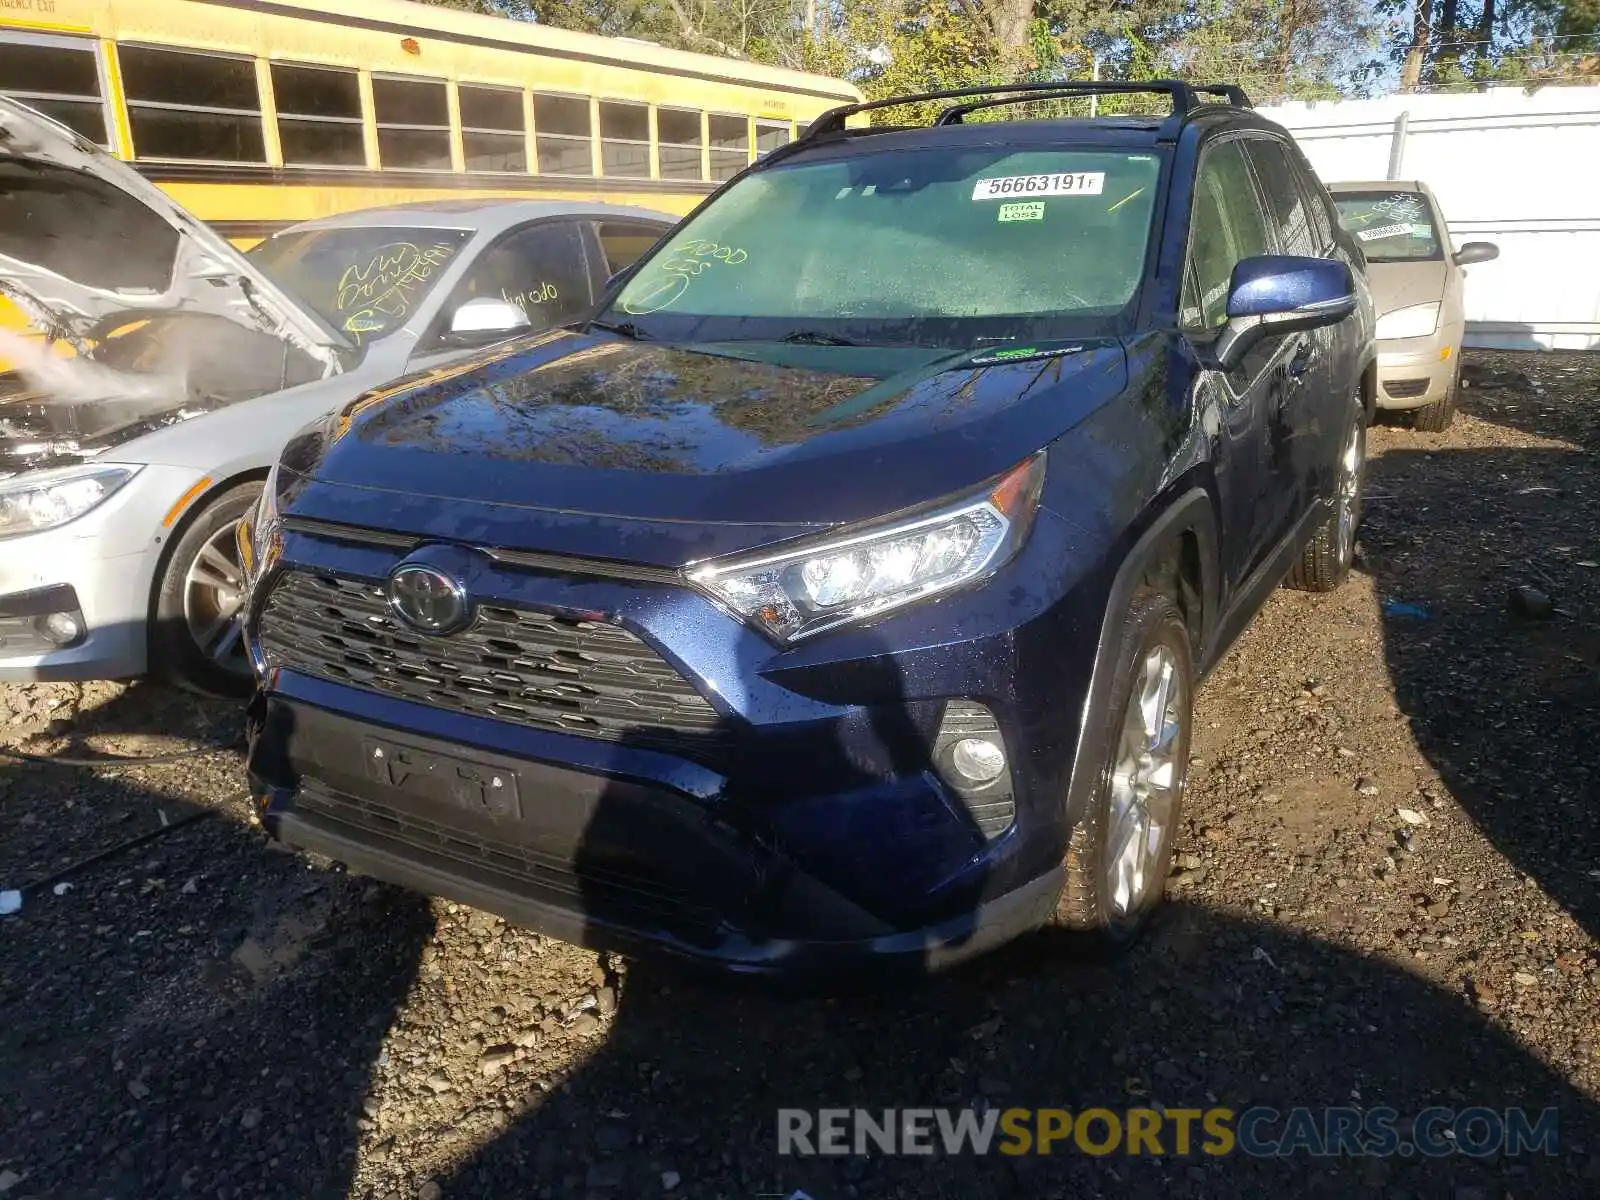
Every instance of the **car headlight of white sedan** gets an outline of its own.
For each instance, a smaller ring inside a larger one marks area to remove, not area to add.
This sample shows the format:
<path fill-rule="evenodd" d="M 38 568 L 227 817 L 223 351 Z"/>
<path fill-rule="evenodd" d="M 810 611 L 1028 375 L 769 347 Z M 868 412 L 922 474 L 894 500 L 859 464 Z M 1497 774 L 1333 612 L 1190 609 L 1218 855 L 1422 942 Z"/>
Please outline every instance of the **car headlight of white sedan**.
<path fill-rule="evenodd" d="M 1378 340 L 1390 340 L 1430 336 L 1436 331 L 1440 307 L 1439 303 L 1427 303 L 1400 308 L 1381 315 L 1376 321 L 1375 336 Z"/>
<path fill-rule="evenodd" d="M 138 473 L 140 466 L 102 463 L 24 473 L 0 483 L 0 539 L 41 532 L 62 526 L 88 513 L 104 502 Z"/>

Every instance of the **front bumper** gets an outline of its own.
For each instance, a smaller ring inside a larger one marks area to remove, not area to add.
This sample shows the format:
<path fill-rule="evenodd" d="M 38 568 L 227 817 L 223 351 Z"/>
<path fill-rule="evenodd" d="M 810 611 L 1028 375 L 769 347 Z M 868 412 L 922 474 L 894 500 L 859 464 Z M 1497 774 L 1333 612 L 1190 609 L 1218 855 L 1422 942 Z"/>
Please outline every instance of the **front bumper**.
<path fill-rule="evenodd" d="M 125 678 L 143 674 L 147 668 L 148 623 L 154 580 L 166 544 L 178 531 L 178 523 L 164 524 L 180 497 L 186 497 L 203 476 L 189 469 L 148 464 L 104 502 L 81 517 L 48 531 L 0 540 L 0 682 L 56 682 Z M 86 629 L 83 638 L 61 648 L 40 646 L 31 621 L 4 620 L 7 612 L 31 619 L 40 597 L 70 592 Z"/>
<path fill-rule="evenodd" d="M 1377 381 L 1376 406 L 1381 409 L 1398 410 L 1416 409 L 1443 399 L 1447 393 L 1458 367 L 1459 335 L 1443 329 L 1428 337 L 1386 340 L 1379 343 L 1376 373 Z"/>
<path fill-rule="evenodd" d="M 104 541 L 98 536 L 85 537 L 70 524 L 62 529 L 0 542 L 0 682 L 72 681 L 136 676 L 146 669 L 146 622 L 155 554 L 144 551 L 110 555 L 103 553 Z M 52 645 L 40 632 L 37 621 L 49 613 L 74 613 L 85 631 L 81 637 L 64 645 Z"/>
<path fill-rule="evenodd" d="M 656 736 L 604 740 L 385 692 L 359 671 L 354 684 L 269 664 L 251 715 L 250 782 L 258 813 L 270 835 L 394 882 L 484 907 L 562 939 L 606 949 L 648 950 L 748 974 L 816 974 L 875 962 L 925 972 L 980 953 L 1046 921 L 1060 888 L 1073 748 L 1093 659 L 1102 603 L 1049 594 L 1019 581 L 1063 578 L 1043 565 L 1061 559 L 1069 527 L 1042 511 L 1024 553 L 987 585 L 882 622 L 777 652 L 756 633 L 687 588 L 482 568 L 471 587 L 486 602 L 550 612 L 605 613 L 646 641 L 716 708 L 733 750 L 713 761 L 663 748 Z M 940 777 L 929 753 L 950 698 L 981 701 L 1000 721 L 1013 771 L 1015 817 L 1001 830 L 981 828 Z M 303 533 L 288 534 L 278 566 L 382 579 L 400 551 L 335 546 Z"/>
<path fill-rule="evenodd" d="M 366 771 L 376 745 L 396 746 L 391 731 L 308 706 L 261 700 L 254 710 L 258 727 L 293 726 L 277 737 L 255 739 L 323 777 L 291 794 L 272 783 L 273 768 L 253 752 L 249 779 L 268 832 L 286 844 L 326 855 L 363 874 L 479 907 L 561 940 L 597 949 L 664 955 L 748 975 L 823 976 L 869 968 L 918 973 L 939 970 L 997 947 L 1049 918 L 1062 882 L 1056 870 L 941 921 L 914 929 L 896 929 L 801 869 L 777 849 L 713 819 L 699 806 L 670 790 L 507 756 L 475 757 L 502 774 L 516 798 L 515 811 L 441 813 L 438 804 L 380 782 Z M 422 753 L 460 755 L 460 746 L 407 734 L 398 743 Z"/>

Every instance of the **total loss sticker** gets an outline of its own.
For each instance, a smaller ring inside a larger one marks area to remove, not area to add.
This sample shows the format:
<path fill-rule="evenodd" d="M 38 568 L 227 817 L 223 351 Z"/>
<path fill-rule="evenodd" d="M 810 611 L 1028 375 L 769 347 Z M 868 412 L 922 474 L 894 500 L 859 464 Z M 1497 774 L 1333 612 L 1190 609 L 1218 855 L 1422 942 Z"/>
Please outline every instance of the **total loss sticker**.
<path fill-rule="evenodd" d="M 1038 221 L 1043 220 L 1046 206 L 1042 200 L 1033 202 L 1017 202 L 1002 204 L 998 210 L 998 218 L 999 222 Z"/>
<path fill-rule="evenodd" d="M 1356 236 L 1362 241 L 1366 242 L 1401 236 L 1409 236 L 1412 232 L 1412 226 L 1409 222 L 1404 224 L 1395 224 L 1359 231 Z"/>
<path fill-rule="evenodd" d="M 1025 196 L 1100 195 L 1104 189 L 1105 172 L 1078 172 L 979 179 L 975 184 L 971 199 L 975 201 L 1018 198 Z"/>

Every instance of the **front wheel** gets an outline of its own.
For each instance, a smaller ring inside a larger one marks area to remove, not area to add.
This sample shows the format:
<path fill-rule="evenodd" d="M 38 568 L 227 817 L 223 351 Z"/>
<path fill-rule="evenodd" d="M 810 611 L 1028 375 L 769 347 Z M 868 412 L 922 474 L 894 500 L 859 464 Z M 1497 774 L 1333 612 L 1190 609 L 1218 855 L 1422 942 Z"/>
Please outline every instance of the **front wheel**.
<path fill-rule="evenodd" d="M 1412 414 L 1412 428 L 1422 432 L 1443 432 L 1449 429 L 1454 420 L 1460 379 L 1460 365 L 1458 361 L 1444 395 L 1438 400 L 1414 410 Z"/>
<path fill-rule="evenodd" d="M 235 697 L 247 694 L 252 684 L 252 671 L 242 639 L 240 619 L 246 597 L 244 574 L 235 538 L 236 525 L 258 500 L 262 484 L 250 482 L 231 489 L 206 506 L 189 524 L 167 557 L 155 595 L 149 648 L 151 672 L 187 689 L 215 696 Z"/>
<path fill-rule="evenodd" d="M 1138 593 L 1120 624 L 1116 673 L 1109 704 L 1094 716 L 1096 735 L 1087 749 L 1096 755 L 1099 773 L 1084 816 L 1072 830 L 1065 858 L 1065 883 L 1052 923 L 1073 933 L 1090 949 L 1113 952 L 1131 942 L 1163 895 L 1186 781 L 1191 731 L 1194 679 L 1190 633 L 1171 596 L 1147 591 Z"/>
<path fill-rule="evenodd" d="M 1361 514 L 1366 448 L 1366 421 L 1364 409 L 1358 408 L 1338 463 L 1336 493 L 1332 509 L 1302 550 L 1300 556 L 1285 580 L 1286 586 L 1295 590 L 1329 592 L 1339 587 L 1347 578 L 1354 555 L 1355 538 Z"/>

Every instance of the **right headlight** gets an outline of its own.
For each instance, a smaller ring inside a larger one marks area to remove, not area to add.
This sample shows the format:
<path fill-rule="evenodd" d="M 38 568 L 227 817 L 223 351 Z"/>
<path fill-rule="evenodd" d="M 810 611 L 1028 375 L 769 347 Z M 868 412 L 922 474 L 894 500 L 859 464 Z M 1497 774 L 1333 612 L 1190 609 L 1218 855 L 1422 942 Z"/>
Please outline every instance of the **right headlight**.
<path fill-rule="evenodd" d="M 1044 455 L 1039 453 L 975 493 L 933 508 L 902 514 L 831 535 L 785 553 L 738 557 L 696 565 L 686 570 L 689 581 L 783 644 L 848 623 L 868 619 L 971 583 L 993 573 L 1018 551 L 1032 522 L 1044 476 Z"/>
<path fill-rule="evenodd" d="M 1437 302 L 1410 306 L 1387 312 L 1376 320 L 1375 337 L 1380 340 L 1400 339 L 1431 336 L 1437 328 L 1440 306 Z"/>
<path fill-rule="evenodd" d="M 0 538 L 19 536 L 56 528 L 82 516 L 101 504 L 131 479 L 142 468 L 134 465 L 95 463 L 65 468 L 25 473 L 0 482 Z"/>

